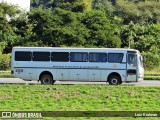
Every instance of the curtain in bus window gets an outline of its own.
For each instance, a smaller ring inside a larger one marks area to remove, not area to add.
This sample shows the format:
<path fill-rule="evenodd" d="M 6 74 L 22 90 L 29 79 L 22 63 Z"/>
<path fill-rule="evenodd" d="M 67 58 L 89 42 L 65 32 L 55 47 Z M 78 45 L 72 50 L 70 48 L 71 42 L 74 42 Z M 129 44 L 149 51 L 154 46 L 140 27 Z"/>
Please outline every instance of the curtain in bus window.
<path fill-rule="evenodd" d="M 70 55 L 71 57 L 70 61 L 73 62 L 87 62 L 88 60 L 88 53 L 72 52 L 71 53 Z"/>
<path fill-rule="evenodd" d="M 119 63 L 121 63 L 123 58 L 123 53 L 109 53 L 108 56 L 108 62 Z"/>
<path fill-rule="evenodd" d="M 106 62 L 107 60 L 107 54 L 105 53 L 90 53 L 89 56 L 89 61 L 92 62 Z"/>

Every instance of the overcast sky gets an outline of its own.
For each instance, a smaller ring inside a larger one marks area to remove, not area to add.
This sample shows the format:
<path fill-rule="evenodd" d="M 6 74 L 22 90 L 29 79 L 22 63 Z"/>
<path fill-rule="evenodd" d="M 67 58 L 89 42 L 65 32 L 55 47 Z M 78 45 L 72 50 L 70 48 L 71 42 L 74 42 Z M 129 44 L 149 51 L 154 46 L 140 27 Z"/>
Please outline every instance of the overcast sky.
<path fill-rule="evenodd" d="M 0 0 L 0 2 L 4 1 L 8 1 L 6 2 L 10 3 L 20 6 L 22 8 L 23 8 L 28 11 L 30 10 L 30 0 Z"/>

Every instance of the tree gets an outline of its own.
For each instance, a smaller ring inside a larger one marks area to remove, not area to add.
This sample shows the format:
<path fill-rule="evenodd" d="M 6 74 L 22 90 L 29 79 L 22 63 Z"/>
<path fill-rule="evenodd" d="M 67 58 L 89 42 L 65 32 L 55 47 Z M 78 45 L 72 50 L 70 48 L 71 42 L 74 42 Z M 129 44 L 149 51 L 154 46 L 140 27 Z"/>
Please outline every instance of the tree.
<path fill-rule="evenodd" d="M 7 49 L 8 45 L 12 44 L 12 43 L 14 40 L 16 36 L 16 34 L 14 32 L 10 23 L 11 19 L 15 17 L 16 15 L 20 13 L 20 11 L 17 7 L 13 5 L 9 5 L 6 3 L 2 2 L 1 4 L 0 2 L 0 42 L 1 52 L 8 52 Z"/>
<path fill-rule="evenodd" d="M 89 30 L 90 35 L 87 39 L 87 44 L 88 44 L 92 46 L 111 47 L 120 47 L 121 43 L 120 39 L 119 38 L 119 28 L 115 23 L 111 23 L 110 21 L 111 19 L 105 12 L 93 10 L 89 12 L 86 12 L 82 20 L 82 22 Z"/>
<path fill-rule="evenodd" d="M 145 51 L 144 52 L 150 51 L 151 53 L 151 51 L 155 53 L 158 53 L 158 49 L 160 49 L 160 30 L 159 23 L 155 24 L 149 24 L 145 26 L 139 24 L 135 24 L 132 22 L 128 25 L 126 25 L 122 26 L 121 36 L 122 42 L 122 47 L 127 47 L 131 46 L 129 47 L 140 50 L 141 52 Z M 130 42 L 130 46 L 129 44 Z"/>
<path fill-rule="evenodd" d="M 112 14 L 115 10 L 115 8 L 113 4 L 114 4 L 114 1 L 106 0 L 93 0 L 92 3 L 92 7 L 94 10 L 98 10 L 105 11 L 110 14 Z"/>
<path fill-rule="evenodd" d="M 73 13 L 73 12 L 68 11 L 58 8 L 57 8 L 53 13 L 51 9 L 43 9 L 39 8 L 34 10 L 33 11 L 29 16 L 29 19 L 30 23 L 34 25 L 33 31 L 36 35 L 36 39 L 40 41 L 42 41 L 43 44 L 47 46 L 60 46 L 64 45 L 68 46 L 77 45 L 83 45 L 85 42 L 85 36 L 87 36 L 87 32 L 85 28 L 85 26 L 78 21 L 78 15 Z"/>
<path fill-rule="evenodd" d="M 160 12 L 159 10 L 160 6 L 160 2 L 156 0 L 157 1 L 153 0 L 139 0 L 141 1 L 135 0 L 118 0 L 115 5 L 116 7 L 116 11 L 114 11 L 115 14 L 123 18 L 124 20 L 123 24 L 129 24 L 132 20 L 135 23 L 147 24 L 150 23 L 155 23 L 160 20 Z"/>
<path fill-rule="evenodd" d="M 44 9 L 50 8 L 54 11 L 56 8 L 60 8 L 66 10 L 74 12 L 82 12 L 88 9 L 91 9 L 91 0 L 81 0 L 83 1 L 75 0 L 32 0 L 31 3 L 32 8 L 36 8 L 40 7 Z"/>

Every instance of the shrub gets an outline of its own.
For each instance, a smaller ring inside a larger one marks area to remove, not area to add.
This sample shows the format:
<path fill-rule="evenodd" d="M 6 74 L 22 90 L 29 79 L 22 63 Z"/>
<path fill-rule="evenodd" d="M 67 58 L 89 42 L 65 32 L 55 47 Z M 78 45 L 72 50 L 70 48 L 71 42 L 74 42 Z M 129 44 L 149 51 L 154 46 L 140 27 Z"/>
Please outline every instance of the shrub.
<path fill-rule="evenodd" d="M 0 70 L 5 70 L 10 69 L 11 63 L 11 54 L 1 54 L 0 52 Z"/>
<path fill-rule="evenodd" d="M 146 52 L 148 53 L 143 53 L 144 59 L 144 67 L 147 69 L 152 69 L 160 65 L 160 56 L 158 54 L 154 54 L 150 52 Z"/>

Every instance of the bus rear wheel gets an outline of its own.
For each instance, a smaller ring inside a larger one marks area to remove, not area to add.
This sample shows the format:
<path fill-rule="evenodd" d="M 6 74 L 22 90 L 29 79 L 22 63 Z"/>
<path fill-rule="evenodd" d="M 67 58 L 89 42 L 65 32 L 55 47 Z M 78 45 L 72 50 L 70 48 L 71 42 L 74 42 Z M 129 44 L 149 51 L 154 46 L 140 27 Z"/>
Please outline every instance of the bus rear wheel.
<path fill-rule="evenodd" d="M 114 75 L 110 77 L 108 82 L 109 82 L 110 85 L 117 85 L 121 84 L 120 78 L 118 76 Z"/>
<path fill-rule="evenodd" d="M 40 80 L 42 82 L 40 83 L 46 85 L 53 84 L 54 83 L 53 79 L 51 75 L 43 75 Z"/>

